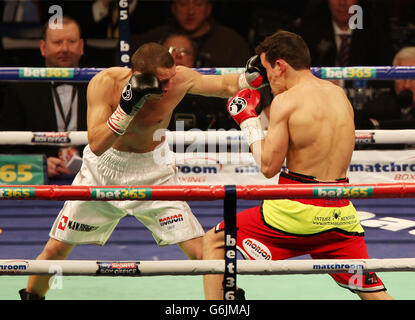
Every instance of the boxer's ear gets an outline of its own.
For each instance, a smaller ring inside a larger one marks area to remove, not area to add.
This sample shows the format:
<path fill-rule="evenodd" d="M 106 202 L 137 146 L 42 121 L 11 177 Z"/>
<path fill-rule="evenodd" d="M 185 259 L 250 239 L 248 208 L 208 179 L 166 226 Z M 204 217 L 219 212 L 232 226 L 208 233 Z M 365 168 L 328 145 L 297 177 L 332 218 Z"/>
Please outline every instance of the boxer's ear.
<path fill-rule="evenodd" d="M 40 46 L 39 44 L 40 51 L 42 56 L 45 57 L 45 50 L 46 44 L 44 40 L 40 40 Z"/>

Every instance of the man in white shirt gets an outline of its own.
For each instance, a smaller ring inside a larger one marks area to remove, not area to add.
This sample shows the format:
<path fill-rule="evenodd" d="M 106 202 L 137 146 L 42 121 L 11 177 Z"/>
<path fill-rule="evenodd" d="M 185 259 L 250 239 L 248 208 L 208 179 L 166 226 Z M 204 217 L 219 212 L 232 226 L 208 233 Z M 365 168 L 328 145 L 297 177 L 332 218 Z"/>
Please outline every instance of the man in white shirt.
<path fill-rule="evenodd" d="M 0 129 L 7 131 L 30 131 L 37 132 L 60 131 L 86 131 L 86 83 L 70 83 L 54 82 L 50 83 L 40 82 L 11 84 L 5 97 L 4 105 L 0 119 Z M 84 53 L 84 42 L 81 36 L 81 30 L 77 22 L 73 18 L 63 17 L 61 26 L 57 28 L 53 25 L 46 24 L 44 28 L 40 42 L 40 53 L 44 58 L 46 67 L 54 68 L 53 72 L 60 73 L 64 72 L 60 68 L 71 68 L 78 67 L 80 60 Z M 74 148 L 61 148 L 38 146 L 15 146 L 5 152 L 10 153 L 38 153 L 45 154 L 47 158 L 47 172 L 49 178 L 56 178 L 73 173 L 67 167 L 69 160 L 79 152 Z"/>
<path fill-rule="evenodd" d="M 84 53 L 84 41 L 81 37 L 81 29 L 77 22 L 71 18 L 65 17 L 62 22 L 62 28 L 57 28 L 45 27 L 43 38 L 40 42 L 40 51 L 45 60 L 46 67 L 78 67 L 80 59 Z M 54 100 L 58 131 L 77 131 L 77 115 L 78 99 L 77 86 L 70 84 L 64 84 L 60 86 L 52 86 L 52 92 Z M 65 148 L 60 151 L 59 158 L 55 157 L 48 157 L 48 175 L 51 176 L 70 173 L 66 166 L 71 157 L 67 155 L 76 153 L 74 148 L 69 149 Z"/>

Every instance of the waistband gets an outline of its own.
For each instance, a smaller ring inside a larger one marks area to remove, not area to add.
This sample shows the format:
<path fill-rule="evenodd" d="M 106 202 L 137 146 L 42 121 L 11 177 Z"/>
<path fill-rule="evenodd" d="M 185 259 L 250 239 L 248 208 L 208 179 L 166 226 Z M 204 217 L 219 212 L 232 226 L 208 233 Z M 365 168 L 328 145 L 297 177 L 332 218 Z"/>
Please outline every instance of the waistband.
<path fill-rule="evenodd" d="M 324 180 L 324 181 L 316 179 L 316 177 L 302 174 L 287 170 L 280 172 L 279 183 L 280 184 L 287 184 L 302 183 L 323 184 L 347 183 L 350 181 L 347 177 L 334 180 Z M 285 182 L 281 182 L 282 179 Z"/>
<path fill-rule="evenodd" d="M 280 172 L 278 184 L 334 184 L 340 184 L 349 183 L 349 179 L 347 177 L 334 180 L 324 180 L 324 181 L 316 179 L 316 177 L 302 174 L 294 172 L 287 170 Z M 291 199 L 289 200 L 297 201 L 301 203 L 324 207 L 341 207 L 349 205 L 350 201 L 349 199 L 325 198 L 319 198 L 317 199 Z"/>
<path fill-rule="evenodd" d="M 164 142 L 158 146 L 152 151 L 143 153 L 139 153 L 120 151 L 116 149 L 110 148 L 104 152 L 101 156 L 97 157 L 90 151 L 89 146 L 86 147 L 84 153 L 88 154 L 97 160 L 99 164 L 116 171 L 125 171 L 127 172 L 134 171 L 145 168 L 174 164 L 174 153 L 170 149 L 168 143 Z"/>

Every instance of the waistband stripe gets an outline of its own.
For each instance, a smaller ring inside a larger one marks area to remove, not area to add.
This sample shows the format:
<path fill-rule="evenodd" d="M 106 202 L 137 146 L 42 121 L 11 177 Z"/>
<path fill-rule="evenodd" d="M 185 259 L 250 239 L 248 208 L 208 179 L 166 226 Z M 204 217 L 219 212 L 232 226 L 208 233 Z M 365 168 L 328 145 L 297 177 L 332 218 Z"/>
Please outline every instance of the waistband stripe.
<path fill-rule="evenodd" d="M 285 178 L 300 183 L 328 184 L 339 183 L 347 183 L 350 181 L 347 177 L 329 181 L 322 181 L 317 179 L 313 176 L 305 175 L 298 173 L 290 171 L 288 172 L 282 171 L 280 174 L 280 178 Z"/>

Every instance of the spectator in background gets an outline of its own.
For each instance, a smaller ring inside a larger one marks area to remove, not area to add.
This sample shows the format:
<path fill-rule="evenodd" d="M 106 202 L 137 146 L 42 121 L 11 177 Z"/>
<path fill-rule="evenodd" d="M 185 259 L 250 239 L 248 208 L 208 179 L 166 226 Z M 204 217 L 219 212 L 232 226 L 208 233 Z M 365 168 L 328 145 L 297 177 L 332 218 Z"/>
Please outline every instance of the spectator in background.
<path fill-rule="evenodd" d="M 136 50 L 142 44 L 153 41 L 159 42 L 169 34 L 174 33 L 185 33 L 192 39 L 195 50 L 195 67 L 243 67 L 252 54 L 252 50 L 246 40 L 239 34 L 235 31 L 223 25 L 216 23 L 214 19 L 211 15 L 212 11 L 212 3 L 208 0 L 172 0 L 170 4 L 173 17 L 169 23 L 161 25 L 147 32 L 133 35 L 131 41 L 132 51 Z"/>
<path fill-rule="evenodd" d="M 243 9 L 242 13 L 245 17 L 247 12 L 249 12 L 251 16 L 250 23 L 247 24 L 248 30 L 247 34 L 250 44 L 254 47 L 265 39 L 268 35 L 272 34 L 278 30 L 284 30 L 298 33 L 301 22 L 301 18 L 306 7 L 307 0 L 283 1 L 255 0 L 255 6 L 252 6 L 252 1 L 247 1 L 249 7 L 245 8 L 238 3 L 239 10 Z M 226 18 L 229 20 L 235 19 L 240 26 L 240 15 L 233 15 Z M 234 2 L 227 2 L 228 6 L 227 14 L 235 6 Z M 244 27 L 243 23 L 239 28 Z"/>
<path fill-rule="evenodd" d="M 404 103 L 400 104 L 401 110 L 401 116 L 403 120 L 411 120 L 415 119 L 415 79 L 411 78 L 412 79 L 398 79 L 394 81 L 394 86 L 396 95 L 401 98 L 399 99 Z M 393 62 L 393 66 L 415 66 L 415 47 L 414 46 L 410 47 L 406 47 L 400 50 L 395 56 Z"/>
<path fill-rule="evenodd" d="M 29 22 L 33 23 L 42 21 L 41 20 L 40 5 L 38 0 L 26 0 L 22 1 L 10 0 L 5 0 L 3 3 L 2 21 L 8 23 Z"/>
<path fill-rule="evenodd" d="M 301 33 L 309 47 L 312 59 L 311 65 L 317 67 L 378 66 L 385 66 L 390 65 L 392 58 L 392 41 L 390 28 L 389 5 L 389 0 L 310 0 L 302 20 Z M 330 81 L 343 87 L 353 106 L 356 116 L 356 124 L 363 107 L 375 92 L 383 89 L 392 87 L 392 81 L 362 80 L 336 80 Z"/>
<path fill-rule="evenodd" d="M 0 130 L 7 131 L 31 131 L 35 132 L 62 131 L 83 131 L 87 130 L 86 121 L 87 106 L 86 97 L 87 83 L 37 82 L 28 83 L 12 83 L 7 91 L 0 117 Z M 40 45 L 40 51 L 45 61 L 45 67 L 79 67 L 79 62 L 83 54 L 84 42 L 81 36 L 81 29 L 78 23 L 72 18 L 64 17 L 62 27 L 57 29 L 50 28 L 46 22 Z M 76 155 L 81 151 L 73 147 L 64 148 L 44 146 L 13 146 L 1 148 L 3 152 L 12 153 L 40 153 L 46 155 L 48 176 L 52 178 L 70 174 L 66 164 L 74 155 L 74 160 L 78 159 Z"/>
<path fill-rule="evenodd" d="M 191 39 L 187 35 L 183 34 L 171 34 L 163 41 L 163 45 L 167 48 L 172 55 L 175 60 L 176 65 L 183 65 L 190 68 L 194 67 L 194 48 Z"/>
<path fill-rule="evenodd" d="M 302 22 L 301 28 L 303 37 L 309 46 L 312 59 L 312 66 L 320 67 L 323 66 L 380 66 L 389 65 L 392 58 L 392 44 L 389 26 L 389 22 L 387 2 L 383 1 L 333 0 L 310 0 L 309 5 L 305 12 Z M 354 13 L 349 13 L 349 8 L 354 5 L 359 5 L 362 9 L 363 28 L 349 29 L 349 20 Z"/>
<path fill-rule="evenodd" d="M 227 103 L 227 99 L 187 94 L 175 109 L 168 127 L 169 131 L 177 131 L 193 129 L 207 130 L 208 129 L 220 129 L 218 128 L 229 129 L 235 127 L 234 122 L 228 115 L 225 108 Z M 183 65 L 192 68 L 194 65 L 194 49 L 192 41 L 187 34 L 179 33 L 174 33 L 168 35 L 162 42 L 163 46 L 169 49 L 175 61 L 176 65 Z"/>
<path fill-rule="evenodd" d="M 89 25 L 88 35 L 92 37 L 100 38 L 117 39 L 119 35 L 118 24 L 118 8 L 117 1 L 113 0 L 96 0 L 90 2 L 92 18 Z M 129 14 L 133 13 L 139 0 L 129 0 Z"/>
<path fill-rule="evenodd" d="M 119 13 L 118 8 L 119 0 L 103 0 L 73 1 L 63 1 L 63 11 L 68 13 L 68 15 L 75 16 L 75 14 L 84 30 L 83 34 L 85 38 L 104 39 L 111 39 L 118 40 L 119 33 L 118 24 Z M 150 1 L 128 0 L 128 17 L 131 33 L 136 32 L 144 32 L 166 21 L 167 14 L 163 12 L 165 5 L 162 1 Z M 153 14 L 157 11 L 157 15 Z"/>
<path fill-rule="evenodd" d="M 356 127 L 360 129 L 415 129 L 415 79 L 398 79 L 394 81 L 394 90 L 383 93 L 365 105 L 362 111 L 358 116 L 358 121 Z M 394 56 L 393 63 L 394 66 L 415 66 L 415 47 L 404 47 Z"/>
<path fill-rule="evenodd" d="M 23 67 L 32 66 L 39 66 L 42 61 L 41 57 L 36 55 L 38 49 L 37 42 L 40 37 L 42 27 L 44 19 L 42 8 L 41 1 L 37 0 L 24 0 L 20 1 L 14 0 L 5 0 L 0 2 L 0 19 L 1 23 L 0 42 L 0 47 L 3 47 L 3 57 L 0 53 L 0 64 L 3 66 Z"/>

